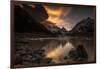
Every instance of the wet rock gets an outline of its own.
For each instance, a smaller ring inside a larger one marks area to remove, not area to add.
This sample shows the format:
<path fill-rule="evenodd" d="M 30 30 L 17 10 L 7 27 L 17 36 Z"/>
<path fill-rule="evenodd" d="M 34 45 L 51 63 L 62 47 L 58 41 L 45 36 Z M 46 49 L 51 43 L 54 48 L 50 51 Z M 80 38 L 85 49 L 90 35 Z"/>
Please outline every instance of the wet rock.
<path fill-rule="evenodd" d="M 44 58 L 41 62 L 45 64 L 47 64 L 51 63 L 52 59 L 48 58 Z"/>
<path fill-rule="evenodd" d="M 23 61 L 22 64 L 25 65 L 32 65 L 32 62 L 27 61 Z"/>
<path fill-rule="evenodd" d="M 68 58 L 68 56 L 66 56 L 62 59 L 67 60 Z"/>
<path fill-rule="evenodd" d="M 69 53 L 69 55 L 70 59 L 74 60 L 78 59 L 77 52 L 75 49 L 72 49 Z"/>
<path fill-rule="evenodd" d="M 85 48 L 81 45 L 78 45 L 76 51 L 77 49 L 77 55 L 79 60 L 84 60 L 88 59 L 88 55 Z"/>
<path fill-rule="evenodd" d="M 23 56 L 23 60 L 25 60 L 30 61 L 32 57 L 31 55 L 25 55 L 27 56 Z"/>
<path fill-rule="evenodd" d="M 15 57 L 15 65 L 22 64 L 22 56 L 21 58 L 20 54 L 16 54 Z"/>
<path fill-rule="evenodd" d="M 15 55 L 16 59 L 14 60 L 16 60 L 15 64 L 18 65 L 18 64 L 25 65 L 30 65 L 34 63 L 35 64 L 47 64 L 51 63 L 51 60 L 53 59 L 46 58 L 44 52 L 46 51 L 42 49 L 37 49 L 35 50 L 27 46 L 23 47 L 25 46 L 21 47 L 19 47 L 17 51 L 16 49 L 16 57 Z"/>
<path fill-rule="evenodd" d="M 39 57 L 44 57 L 45 56 L 44 51 L 45 50 L 34 50 L 32 56 L 34 57 L 41 58 Z"/>
<path fill-rule="evenodd" d="M 79 45 L 75 48 L 77 49 L 74 49 L 69 52 L 69 56 L 72 60 L 79 61 L 83 61 L 88 59 L 88 55 L 83 45 Z"/>
<path fill-rule="evenodd" d="M 26 54 L 26 51 L 24 50 L 20 50 L 16 52 L 20 54 L 22 55 Z"/>

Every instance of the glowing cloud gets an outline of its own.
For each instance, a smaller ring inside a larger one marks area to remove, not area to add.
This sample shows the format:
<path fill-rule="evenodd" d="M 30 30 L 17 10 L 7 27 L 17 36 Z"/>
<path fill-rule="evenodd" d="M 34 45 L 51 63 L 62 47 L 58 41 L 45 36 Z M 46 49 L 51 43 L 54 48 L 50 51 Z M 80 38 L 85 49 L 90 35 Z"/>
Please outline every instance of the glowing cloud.
<path fill-rule="evenodd" d="M 66 20 L 68 19 L 63 18 L 68 15 L 71 9 L 71 7 L 58 7 L 54 8 L 50 6 L 44 6 L 49 16 L 47 20 L 48 21 L 49 21 L 53 23 L 60 28 L 64 27 L 65 29 L 69 31 L 70 29 L 71 31 L 71 26 L 70 28 L 71 24 L 70 26 L 70 21 Z"/>

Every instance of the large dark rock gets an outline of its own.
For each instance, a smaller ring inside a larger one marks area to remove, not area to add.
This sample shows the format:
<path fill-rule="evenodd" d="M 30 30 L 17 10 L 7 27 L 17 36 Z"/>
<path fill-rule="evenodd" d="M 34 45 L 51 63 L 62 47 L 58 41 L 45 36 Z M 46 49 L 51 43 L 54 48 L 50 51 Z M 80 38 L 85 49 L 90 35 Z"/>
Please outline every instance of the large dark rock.
<path fill-rule="evenodd" d="M 69 55 L 70 59 L 75 60 L 79 59 L 78 58 L 77 54 L 77 50 L 73 49 L 69 52 Z"/>
<path fill-rule="evenodd" d="M 75 48 L 77 49 L 73 49 L 69 52 L 69 56 L 72 60 L 79 61 L 86 61 L 88 59 L 88 55 L 86 50 L 83 45 L 79 45 Z"/>
<path fill-rule="evenodd" d="M 78 59 L 82 60 L 80 59 L 88 59 L 88 55 L 86 50 L 83 45 L 78 45 L 76 49 L 77 51 L 77 52 Z"/>

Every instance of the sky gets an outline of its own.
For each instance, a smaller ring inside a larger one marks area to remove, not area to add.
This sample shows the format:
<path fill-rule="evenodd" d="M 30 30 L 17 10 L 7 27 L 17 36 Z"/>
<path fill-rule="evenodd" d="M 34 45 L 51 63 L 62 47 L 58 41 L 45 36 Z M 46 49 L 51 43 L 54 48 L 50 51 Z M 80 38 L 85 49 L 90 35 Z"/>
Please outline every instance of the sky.
<path fill-rule="evenodd" d="M 68 31 L 70 31 L 77 23 L 83 19 L 86 19 L 88 17 L 95 18 L 94 15 L 95 15 L 94 8 L 95 7 L 85 6 L 67 6 L 66 4 L 66 6 L 50 4 L 48 5 L 44 5 L 45 8 L 49 16 L 49 19 L 48 17 L 47 21 L 51 21 L 52 23 L 57 24 L 55 25 L 61 28 L 63 27 Z"/>

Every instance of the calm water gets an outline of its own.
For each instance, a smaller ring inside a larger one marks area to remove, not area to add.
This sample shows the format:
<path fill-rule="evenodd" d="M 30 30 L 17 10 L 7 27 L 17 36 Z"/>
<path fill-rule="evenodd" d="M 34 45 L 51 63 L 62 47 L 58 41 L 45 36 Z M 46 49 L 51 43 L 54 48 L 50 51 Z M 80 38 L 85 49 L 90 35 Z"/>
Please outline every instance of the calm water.
<path fill-rule="evenodd" d="M 62 38 L 37 38 L 39 39 L 33 38 L 29 38 L 21 40 L 15 44 L 19 47 L 23 47 L 28 46 L 30 48 L 32 48 L 32 50 L 41 49 L 45 50 L 44 51 L 45 57 L 47 58 L 51 58 L 53 63 L 57 63 L 55 64 L 59 63 L 63 63 L 72 62 L 71 58 L 69 56 L 69 52 L 74 49 L 76 49 L 78 45 L 82 45 L 85 49 L 88 55 L 88 57 L 87 61 L 94 61 L 95 59 L 95 49 L 94 42 L 92 38 L 88 38 L 84 37 L 86 38 L 80 37 L 66 37 Z M 63 59 L 66 57 L 67 57 L 67 59 Z M 21 42 L 22 41 L 24 42 Z"/>

